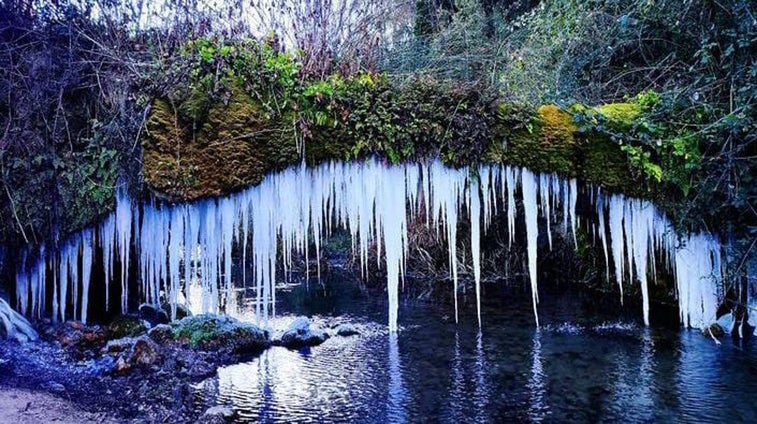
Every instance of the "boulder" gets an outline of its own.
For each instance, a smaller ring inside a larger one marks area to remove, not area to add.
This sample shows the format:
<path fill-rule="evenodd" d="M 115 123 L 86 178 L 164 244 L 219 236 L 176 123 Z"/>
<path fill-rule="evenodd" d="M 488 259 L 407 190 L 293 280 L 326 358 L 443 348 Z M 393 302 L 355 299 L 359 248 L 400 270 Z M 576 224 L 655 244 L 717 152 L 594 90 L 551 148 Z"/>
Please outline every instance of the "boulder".
<path fill-rule="evenodd" d="M 149 367 L 156 363 L 160 360 L 160 349 L 156 342 L 147 336 L 143 336 L 132 338 L 130 337 L 109 341 L 103 350 L 104 355 L 118 356 L 113 366 L 113 372 L 117 374 L 125 374 L 134 367 Z"/>
<path fill-rule="evenodd" d="M 213 351 L 224 350 L 228 352 L 237 354 L 256 353 L 268 347 L 270 342 L 267 332 L 252 324 L 241 322 L 231 317 L 208 314 L 187 317 L 175 323 L 173 331 L 174 338 L 195 348 L 207 351 Z"/>
<path fill-rule="evenodd" d="M 180 320 L 184 318 L 192 315 L 191 311 L 184 305 L 180 304 L 176 304 L 176 315 L 175 319 Z M 168 318 L 171 319 L 171 315 L 172 313 L 170 304 L 165 302 L 161 304 L 161 308 L 165 313 Z"/>
<path fill-rule="evenodd" d="M 345 324 L 347 323 L 343 324 L 340 324 L 336 329 L 336 334 L 343 337 L 346 337 L 360 334 L 358 330 L 353 326 L 350 324 Z"/>
<path fill-rule="evenodd" d="M 299 317 L 294 320 L 283 334 L 282 334 L 280 342 L 281 345 L 289 348 L 298 348 L 308 346 L 314 346 L 319 345 L 325 341 L 329 336 L 324 330 L 310 327 L 310 322 L 308 318 L 304 317 Z"/>
<path fill-rule="evenodd" d="M 168 324 L 170 321 L 169 314 L 164 310 L 161 307 L 148 304 L 142 304 L 139 308 L 139 315 L 140 319 L 148 322 L 151 327 L 161 324 Z"/>
<path fill-rule="evenodd" d="M 119 339 L 109 340 L 105 346 L 102 351 L 103 354 L 115 354 L 122 353 L 130 351 L 134 344 L 135 339 L 131 337 L 125 337 Z"/>

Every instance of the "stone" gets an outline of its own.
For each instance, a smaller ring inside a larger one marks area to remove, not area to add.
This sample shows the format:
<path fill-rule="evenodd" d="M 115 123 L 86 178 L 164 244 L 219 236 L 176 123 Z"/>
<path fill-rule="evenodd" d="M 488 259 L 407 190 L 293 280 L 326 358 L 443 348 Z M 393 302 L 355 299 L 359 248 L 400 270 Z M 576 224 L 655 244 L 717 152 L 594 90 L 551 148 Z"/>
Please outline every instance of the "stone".
<path fill-rule="evenodd" d="M 125 360 L 123 356 L 119 356 L 115 363 L 113 367 L 113 373 L 118 375 L 122 375 L 128 373 L 131 369 L 131 364 L 130 364 Z"/>
<path fill-rule="evenodd" d="M 337 327 L 336 332 L 337 335 L 344 337 L 346 337 L 360 334 L 358 330 L 353 326 L 350 324 L 348 324 L 344 323 L 346 324 L 341 324 Z"/>
<path fill-rule="evenodd" d="M 321 344 L 330 336 L 323 330 L 310 327 L 310 322 L 308 318 L 304 317 L 299 317 L 294 320 L 283 334 L 282 334 L 280 342 L 281 345 L 289 348 L 298 348 L 308 346 L 316 346 Z"/>
<path fill-rule="evenodd" d="M 168 324 L 170 321 L 169 315 L 162 308 L 158 307 L 148 304 L 142 304 L 139 308 L 139 315 L 141 319 L 147 321 L 151 327 L 161 324 Z"/>
<path fill-rule="evenodd" d="M 187 317 L 174 324 L 174 337 L 183 343 L 187 343 L 191 347 L 206 351 L 216 351 L 221 350 L 237 354 L 256 353 L 270 346 L 270 341 L 267 332 L 252 324 L 241 322 L 231 317 L 208 314 Z"/>
<path fill-rule="evenodd" d="M 165 344 L 173 341 L 173 329 L 170 325 L 164 324 L 159 324 L 148 331 L 148 336 L 154 341 L 159 344 Z"/>
<path fill-rule="evenodd" d="M 152 365 L 157 362 L 160 356 L 159 353 L 159 347 L 150 337 L 143 336 L 136 339 L 132 347 L 130 358 L 130 361 L 133 365 L 148 366 Z"/>
<path fill-rule="evenodd" d="M 191 311 L 184 305 L 180 304 L 176 304 L 176 315 L 175 319 L 180 320 L 184 318 L 192 315 Z M 168 303 L 162 303 L 161 308 L 165 313 L 168 318 L 171 319 L 171 305 Z"/>
<path fill-rule="evenodd" d="M 102 351 L 103 354 L 115 354 L 120 353 L 129 352 L 135 343 L 135 339 L 131 337 L 125 337 L 119 339 L 109 340 L 106 344 Z"/>

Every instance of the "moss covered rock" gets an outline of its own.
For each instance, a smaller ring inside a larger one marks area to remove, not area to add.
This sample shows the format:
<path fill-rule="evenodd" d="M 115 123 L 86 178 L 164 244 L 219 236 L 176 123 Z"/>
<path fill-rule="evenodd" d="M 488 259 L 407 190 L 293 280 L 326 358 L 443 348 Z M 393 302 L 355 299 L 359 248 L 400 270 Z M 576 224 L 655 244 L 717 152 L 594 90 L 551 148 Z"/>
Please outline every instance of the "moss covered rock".
<path fill-rule="evenodd" d="M 268 333 L 254 325 L 240 322 L 232 317 L 205 314 L 185 318 L 174 324 L 173 334 L 175 339 L 183 343 L 187 343 L 193 348 L 208 351 L 224 350 L 233 353 L 241 354 L 258 352 L 268 347 L 270 343 Z"/>
<path fill-rule="evenodd" d="M 147 131 L 143 141 L 143 174 L 148 187 L 160 197 L 177 200 L 188 200 L 203 197 L 221 195 L 259 183 L 266 173 L 296 163 L 299 154 L 294 134 L 294 122 L 270 118 L 259 103 L 255 100 L 241 87 L 231 87 L 226 100 L 213 103 L 207 112 L 189 114 L 186 110 L 196 110 L 185 105 L 174 105 L 163 99 L 155 99 L 146 125 Z"/>

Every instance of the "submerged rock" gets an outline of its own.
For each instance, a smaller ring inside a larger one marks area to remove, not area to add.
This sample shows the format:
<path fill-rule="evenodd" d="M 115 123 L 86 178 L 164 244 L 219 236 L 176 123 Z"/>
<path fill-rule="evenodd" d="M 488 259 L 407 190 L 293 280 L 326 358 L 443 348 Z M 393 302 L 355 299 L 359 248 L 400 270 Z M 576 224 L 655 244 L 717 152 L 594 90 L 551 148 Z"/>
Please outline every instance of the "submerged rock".
<path fill-rule="evenodd" d="M 292 348 L 298 348 L 306 346 L 314 346 L 319 345 L 329 338 L 329 335 L 324 330 L 310 327 L 310 320 L 305 317 L 299 317 L 294 320 L 282 335 L 280 340 L 280 344 L 285 347 Z"/>
<path fill-rule="evenodd" d="M 270 343 L 267 332 L 252 324 L 242 322 L 227 316 L 205 314 L 196 316 L 187 317 L 175 323 L 173 334 L 174 338 L 195 348 L 208 351 L 224 350 L 233 353 L 241 354 L 258 352 L 268 347 Z"/>
<path fill-rule="evenodd" d="M 717 323 L 713 323 L 713 324 L 703 330 L 703 333 L 707 336 L 716 339 L 722 338 L 726 332 L 721 325 Z"/>

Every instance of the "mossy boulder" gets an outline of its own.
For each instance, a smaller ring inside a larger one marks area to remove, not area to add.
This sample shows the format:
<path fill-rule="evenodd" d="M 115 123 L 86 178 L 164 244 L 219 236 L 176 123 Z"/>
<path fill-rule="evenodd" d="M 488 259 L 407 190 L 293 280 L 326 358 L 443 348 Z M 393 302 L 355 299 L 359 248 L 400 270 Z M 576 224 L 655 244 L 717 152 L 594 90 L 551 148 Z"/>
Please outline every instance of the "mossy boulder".
<path fill-rule="evenodd" d="M 143 150 L 143 172 L 145 181 L 151 190 L 160 197 L 176 200 L 188 200 L 204 197 L 221 195 L 259 183 L 267 173 L 296 163 L 299 153 L 294 133 L 294 122 L 287 122 L 281 117 L 271 118 L 261 104 L 240 86 L 234 84 L 223 99 L 210 103 L 207 112 L 200 113 L 184 104 L 172 104 L 169 100 L 159 99 L 154 100 L 146 126 L 147 130 L 142 142 Z"/>
<path fill-rule="evenodd" d="M 197 349 L 207 351 L 217 351 L 222 350 L 232 353 L 241 354 L 258 352 L 270 346 L 269 336 L 267 332 L 252 324 L 241 322 L 231 317 L 208 314 L 187 317 L 175 323 L 173 330 L 174 339 Z"/>

